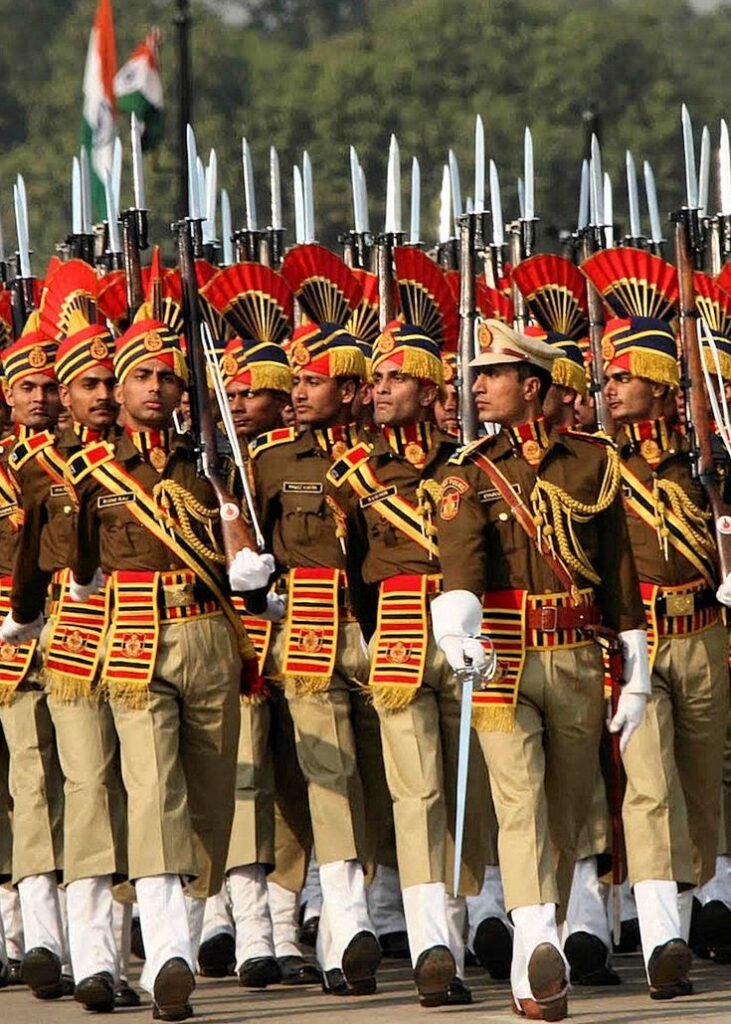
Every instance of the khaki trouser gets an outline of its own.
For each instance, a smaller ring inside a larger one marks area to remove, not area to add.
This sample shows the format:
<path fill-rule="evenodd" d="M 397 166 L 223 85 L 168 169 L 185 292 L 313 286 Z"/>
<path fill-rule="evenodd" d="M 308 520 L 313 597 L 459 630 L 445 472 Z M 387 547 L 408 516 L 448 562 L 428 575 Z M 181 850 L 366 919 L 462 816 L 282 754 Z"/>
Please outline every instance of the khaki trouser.
<path fill-rule="evenodd" d="M 274 820 L 275 854 L 275 868 L 270 877 L 271 881 L 292 892 L 299 893 L 305 883 L 313 842 L 313 833 L 308 800 L 308 787 L 297 758 L 294 726 L 283 688 L 271 683 L 270 711 L 271 715 L 270 741 L 274 766 L 275 794 Z"/>
<path fill-rule="evenodd" d="M 0 883 L 9 881 L 12 871 L 12 803 L 8 786 L 9 768 L 9 753 L 4 736 L 0 730 Z"/>
<path fill-rule="evenodd" d="M 63 781 L 55 745 L 54 732 L 45 693 L 31 682 L 26 682 L 16 691 L 11 702 L 0 707 L 0 719 L 9 751 L 10 763 L 8 782 L 13 808 L 12 879 L 15 884 L 28 876 L 60 871 L 62 867 L 63 833 Z"/>
<path fill-rule="evenodd" d="M 127 876 L 126 800 L 120 772 L 117 738 L 111 709 L 106 701 L 94 696 L 62 701 L 49 694 L 48 706 L 55 730 L 58 754 L 64 779 L 64 883 L 102 875 Z"/>
<path fill-rule="evenodd" d="M 604 712 L 602 657 L 597 646 L 590 646 L 527 652 L 521 679 L 513 732 L 480 731 L 478 735 L 487 763 L 499 829 L 498 846 L 506 909 L 553 902 L 566 909 L 580 834 L 591 804 Z"/>
<path fill-rule="evenodd" d="M 410 703 L 400 710 L 379 710 L 386 776 L 393 803 L 399 874 L 402 888 L 433 882 L 446 882 L 451 893 L 454 851 L 453 841 L 460 716 L 460 705 L 455 680 L 443 656 L 430 636 L 424 678 Z M 485 865 L 489 860 L 491 839 L 488 828 L 488 805 L 484 797 L 488 784 L 483 760 L 473 731 L 469 767 L 468 790 L 460 887 L 466 896 L 480 892 Z"/>
<path fill-rule="evenodd" d="M 352 720 L 352 708 L 360 682 L 367 677 L 367 659 L 361 643 L 359 625 L 353 621 L 341 621 L 338 630 L 335 667 L 328 690 L 311 693 L 296 693 L 287 686 L 285 690 L 294 727 L 297 756 L 308 786 L 308 799 L 317 860 L 320 866 L 343 860 L 365 861 L 365 815 L 362 785 L 357 762 L 356 744 Z M 272 645 L 275 663 L 280 664 L 285 631 L 281 630 Z"/>
<path fill-rule="evenodd" d="M 701 885 L 714 875 L 718 838 L 722 763 L 728 711 L 728 679 L 726 630 L 720 623 L 691 636 L 659 639 L 652 676 L 652 693 L 643 723 L 631 739 L 623 758 L 628 780 L 623 810 L 630 884 L 649 879 Z"/>
<path fill-rule="evenodd" d="M 719 833 L 718 856 L 731 856 L 731 709 L 727 717 L 722 770 L 721 819 Z"/>
<path fill-rule="evenodd" d="M 367 691 L 359 691 L 353 697 L 351 706 L 358 765 L 363 787 L 366 811 L 364 864 L 368 880 L 373 880 L 378 864 L 394 869 L 398 867 L 393 806 L 386 776 L 379 716 L 372 704 Z"/>
<path fill-rule="evenodd" d="M 576 849 L 576 859 L 580 860 L 592 856 L 602 857 L 612 853 L 611 815 L 604 775 L 599 764 L 597 762 L 591 800 L 586 820 L 580 831 Z"/>
<path fill-rule="evenodd" d="M 149 702 L 143 709 L 134 709 L 117 700 L 110 703 L 120 743 L 123 778 L 128 797 L 128 860 L 130 879 L 168 873 L 196 877 L 188 892 L 202 898 L 218 892 L 222 884 L 234 807 L 236 752 L 239 727 L 239 697 L 240 659 L 234 632 L 222 614 L 204 618 L 186 619 L 162 625 Z"/>
<path fill-rule="evenodd" d="M 227 861 L 226 870 L 253 864 L 260 864 L 270 868 L 274 865 L 274 781 L 271 751 L 269 740 L 271 712 L 268 703 L 242 700 L 237 758 L 235 804 Z"/>

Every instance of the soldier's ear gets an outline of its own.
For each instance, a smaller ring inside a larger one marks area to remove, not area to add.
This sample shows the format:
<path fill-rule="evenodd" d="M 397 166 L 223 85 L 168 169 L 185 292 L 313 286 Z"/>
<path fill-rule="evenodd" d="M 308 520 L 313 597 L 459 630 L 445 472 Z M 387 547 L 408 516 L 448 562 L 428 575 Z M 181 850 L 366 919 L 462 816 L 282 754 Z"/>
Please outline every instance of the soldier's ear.
<path fill-rule="evenodd" d="M 421 383 L 419 398 L 419 404 L 422 406 L 427 407 L 434 404 L 438 396 L 439 392 L 438 385 L 427 381 Z"/>
<path fill-rule="evenodd" d="M 117 381 L 114 386 L 114 399 L 117 404 L 121 406 L 123 403 L 123 385 Z"/>

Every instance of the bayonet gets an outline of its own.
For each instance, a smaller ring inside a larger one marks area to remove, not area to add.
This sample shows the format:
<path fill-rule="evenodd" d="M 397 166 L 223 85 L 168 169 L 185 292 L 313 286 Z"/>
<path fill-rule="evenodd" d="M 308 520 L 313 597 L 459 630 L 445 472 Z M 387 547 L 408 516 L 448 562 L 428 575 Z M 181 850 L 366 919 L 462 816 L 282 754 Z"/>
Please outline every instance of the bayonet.
<path fill-rule="evenodd" d="M 648 161 L 644 161 L 643 168 L 646 195 L 650 225 L 650 239 L 655 245 L 659 245 L 664 241 L 663 236 L 658 202 L 653 169 Z"/>
<path fill-rule="evenodd" d="M 501 248 L 504 244 L 504 224 L 502 210 L 499 178 L 497 168 L 492 158 L 489 163 L 491 215 L 492 217 L 493 245 Z"/>
<path fill-rule="evenodd" d="M 390 140 L 387 173 L 387 184 L 385 230 L 385 234 L 399 234 L 402 230 L 401 207 L 401 185 L 400 154 L 397 137 L 393 133 Z"/>
<path fill-rule="evenodd" d="M 199 213 L 201 220 L 201 231 L 206 231 L 206 210 L 205 206 L 206 202 L 206 185 L 205 168 L 199 155 L 196 161 L 197 186 L 198 204 Z"/>
<path fill-rule="evenodd" d="M 701 146 L 698 181 L 699 185 L 698 204 L 699 202 L 699 213 L 701 217 L 705 217 L 708 212 L 708 204 L 710 180 L 710 160 L 711 156 L 710 133 L 707 125 L 704 125 L 701 138 Z"/>
<path fill-rule="evenodd" d="M 78 236 L 82 234 L 82 208 L 81 185 L 81 170 L 78 158 L 74 156 L 72 164 L 72 234 Z"/>
<path fill-rule="evenodd" d="M 485 158 L 484 135 L 484 127 L 482 118 L 479 114 L 476 116 L 475 129 L 475 168 L 474 191 L 474 212 L 480 214 L 484 212 L 485 176 Z"/>
<path fill-rule="evenodd" d="M 91 234 L 93 221 L 92 214 L 91 185 L 88 151 L 83 145 L 80 150 L 81 189 L 82 205 L 82 234 Z"/>
<path fill-rule="evenodd" d="M 414 156 L 412 160 L 411 189 L 410 222 L 410 244 L 417 245 L 420 240 L 420 194 L 421 190 L 420 167 L 418 159 Z"/>
<path fill-rule="evenodd" d="M 604 171 L 603 180 L 603 210 L 606 245 L 609 249 L 614 246 L 613 200 L 612 185 L 610 177 L 608 173 Z"/>
<path fill-rule="evenodd" d="M 440 192 L 440 203 L 438 241 L 440 245 L 448 242 L 452 236 L 451 223 L 452 204 L 451 191 L 451 181 L 449 167 L 444 165 L 443 170 L 441 191 Z"/>
<path fill-rule="evenodd" d="M 193 220 L 200 219 L 198 172 L 197 166 L 198 162 L 195 134 L 192 126 L 188 123 L 186 133 L 188 184 L 188 208 L 189 218 Z"/>
<path fill-rule="evenodd" d="M 519 207 L 519 216 L 520 220 L 525 220 L 525 213 L 526 209 L 525 200 L 525 193 L 524 180 L 522 176 L 519 176 L 517 180 L 517 188 Z"/>
<path fill-rule="evenodd" d="M 460 178 L 458 162 L 454 151 L 450 149 L 448 155 L 448 163 L 450 174 L 452 203 L 454 223 L 454 235 L 459 235 L 459 219 L 463 213 Z"/>
<path fill-rule="evenodd" d="M 270 150 L 270 184 L 271 206 L 271 228 L 276 231 L 281 231 L 283 227 L 282 214 L 281 181 L 278 153 L 275 147 L 271 145 Z"/>
<path fill-rule="evenodd" d="M 22 175 L 18 174 L 14 188 L 14 201 L 20 273 L 20 277 L 28 279 L 32 276 L 31 272 L 27 204 L 25 185 Z"/>
<path fill-rule="evenodd" d="M 122 164 L 123 156 L 121 139 L 117 135 L 114 140 L 112 159 L 112 171 L 111 180 L 112 184 L 115 209 L 120 211 L 121 187 Z"/>
<path fill-rule="evenodd" d="M 603 180 L 601 150 L 597 137 L 593 134 L 591 140 L 590 181 L 590 220 L 591 226 L 600 229 L 604 226 L 605 221 L 603 211 Z"/>
<path fill-rule="evenodd" d="M 130 131 L 132 156 L 134 204 L 137 210 L 146 209 L 146 199 L 144 177 L 144 169 L 141 140 L 141 130 L 135 112 L 131 116 L 131 126 Z"/>
<path fill-rule="evenodd" d="M 298 165 L 294 165 L 293 170 L 294 203 L 295 213 L 295 240 L 297 244 L 303 244 L 305 240 L 305 224 L 304 201 L 302 177 L 300 169 Z"/>
<path fill-rule="evenodd" d="M 642 237 L 637 176 L 635 163 L 631 151 L 626 150 L 626 173 L 629 215 L 629 237 L 636 244 Z"/>
<path fill-rule="evenodd" d="M 110 253 L 115 255 L 121 252 L 119 239 L 118 220 L 118 212 L 115 203 L 114 187 L 112 179 L 111 173 L 108 169 L 105 173 L 105 181 L 104 181 L 106 204 L 108 229 L 108 248 Z"/>
<path fill-rule="evenodd" d="M 720 215 L 725 216 L 731 216 L 731 148 L 729 142 L 729 134 L 726 120 L 722 119 L 720 125 L 719 177 L 720 207 Z"/>
<path fill-rule="evenodd" d="M 577 235 L 582 233 L 589 227 L 590 183 L 590 174 L 589 161 L 583 158 L 581 168 L 580 182 L 579 205 L 577 223 Z"/>
<path fill-rule="evenodd" d="M 364 233 L 363 220 L 363 216 L 361 204 L 360 165 L 355 147 L 351 145 L 349 153 L 350 158 L 351 185 L 353 208 L 353 217 L 354 229 L 356 233 Z"/>
<path fill-rule="evenodd" d="M 521 219 L 529 221 L 535 219 L 535 198 L 533 144 L 532 135 L 529 127 L 526 126 L 524 136 L 524 189 L 523 214 Z"/>
<path fill-rule="evenodd" d="M 228 191 L 224 189 L 221 192 L 221 211 L 222 233 L 222 261 L 224 266 L 229 266 L 234 262 L 233 258 L 232 239 L 232 220 L 230 202 Z"/>
<path fill-rule="evenodd" d="M 305 224 L 305 242 L 310 243 L 315 242 L 314 188 L 313 190 L 313 177 L 311 161 L 308 151 L 306 149 L 303 153 L 303 164 L 302 171 Z"/>
<path fill-rule="evenodd" d="M 368 203 L 367 186 L 365 172 L 361 164 L 359 170 L 359 175 L 361 195 L 361 207 L 363 216 L 364 232 L 369 234 L 370 228 Z"/>
<path fill-rule="evenodd" d="M 696 175 L 696 169 L 692 122 L 686 105 L 682 104 L 681 115 L 685 169 L 686 191 L 686 204 L 689 209 L 698 209 L 698 183 Z"/>
<path fill-rule="evenodd" d="M 245 209 L 246 231 L 256 231 L 258 228 L 258 221 L 256 207 L 255 190 L 252 159 L 249 145 L 247 139 L 243 137 L 242 142 L 242 157 L 245 199 Z"/>

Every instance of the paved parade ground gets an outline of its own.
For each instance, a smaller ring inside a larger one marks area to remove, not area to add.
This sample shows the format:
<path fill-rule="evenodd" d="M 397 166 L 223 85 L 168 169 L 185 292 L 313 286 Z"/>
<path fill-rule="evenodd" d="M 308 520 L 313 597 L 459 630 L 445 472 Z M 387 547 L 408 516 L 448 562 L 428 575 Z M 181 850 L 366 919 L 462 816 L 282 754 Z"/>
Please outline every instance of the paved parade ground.
<path fill-rule="evenodd" d="M 313 989 L 273 987 L 261 993 L 241 990 L 232 977 L 224 981 L 200 978 L 193 1000 L 196 1021 L 218 1024 L 317 1024 L 328 1020 L 352 1024 L 427 1024 L 431 1021 L 461 1018 L 465 1024 L 518 1021 L 510 1012 L 507 984 L 489 982 L 481 970 L 469 970 L 467 979 L 473 990 L 474 1003 L 469 1007 L 430 1009 L 419 1008 L 408 970 L 401 964 L 387 960 L 378 973 L 379 991 L 375 996 L 347 999 L 328 997 Z M 625 983 L 618 989 L 575 988 L 570 1005 L 570 1019 L 580 1024 L 637 1024 L 642 1021 L 657 1024 L 688 1022 L 695 1024 L 727 1024 L 731 1019 L 731 966 L 718 966 L 695 960 L 692 975 L 697 995 L 665 1003 L 649 1001 L 639 954 L 617 958 L 615 964 Z M 94 1018 L 69 999 L 47 1005 L 32 999 L 26 989 L 11 988 L 0 991 L 0 1020 L 5 1024 L 55 1024 L 59 1022 L 91 1022 Z M 150 1004 L 137 1009 L 115 1011 L 115 1017 L 133 1024 L 152 1021 Z"/>

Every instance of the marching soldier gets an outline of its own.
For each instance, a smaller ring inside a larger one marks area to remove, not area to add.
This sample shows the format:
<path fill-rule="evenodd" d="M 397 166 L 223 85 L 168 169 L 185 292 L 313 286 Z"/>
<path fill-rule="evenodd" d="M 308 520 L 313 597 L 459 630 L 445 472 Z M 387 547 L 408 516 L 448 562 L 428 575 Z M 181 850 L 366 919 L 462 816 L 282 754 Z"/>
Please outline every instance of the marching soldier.
<path fill-rule="evenodd" d="M 717 556 L 702 488 L 692 479 L 688 444 L 664 416 L 669 395 L 680 387 L 676 339 L 667 321 L 674 315 L 675 274 L 660 258 L 626 249 L 620 252 L 635 278 L 647 282 L 630 295 L 615 263 L 608 273 L 601 253 L 585 263 L 584 270 L 619 315 L 606 323 L 603 339 L 605 398 L 615 423 L 630 541 L 638 571 L 647 619 L 652 688 L 645 719 L 624 759 L 628 782 L 623 809 L 629 873 L 634 889 L 651 998 L 664 999 L 693 992 L 688 976 L 691 958 L 688 944 L 693 887 L 707 881 L 714 873 L 718 831 L 722 757 L 728 709 L 727 639 L 716 600 Z M 633 295 L 648 297 L 639 306 Z M 647 768 L 659 763 L 663 770 Z"/>
<path fill-rule="evenodd" d="M 363 354 L 343 326 L 360 299 L 360 286 L 340 260 L 317 245 L 295 247 L 287 256 L 281 272 L 312 321 L 294 331 L 290 352 L 293 374 L 292 398 L 301 434 L 289 427 L 260 436 L 250 445 L 263 530 L 281 573 L 287 572 L 288 596 L 287 621 L 269 655 L 278 668 L 295 729 L 297 755 L 308 785 L 308 797 L 323 898 L 316 948 L 326 990 L 338 995 L 357 995 L 375 992 L 375 974 L 381 954 L 368 912 L 363 865 L 365 857 L 365 811 L 353 719 L 362 709 L 358 688 L 367 676 L 367 660 L 355 607 L 366 620 L 369 612 L 358 605 L 358 549 L 346 530 L 346 510 L 325 478 L 333 457 L 351 447 L 359 435 L 351 412 L 366 370 Z"/>
<path fill-rule="evenodd" d="M 566 1016 L 568 973 L 556 927 L 556 906 L 566 903 L 579 832 L 589 808 L 593 773 L 576 773 L 576 764 L 595 764 L 604 715 L 602 657 L 589 632 L 600 623 L 618 632 L 629 651 L 623 699 L 649 686 L 644 644 L 644 620 L 635 570 L 627 543 L 616 456 L 607 444 L 569 432 L 554 433 L 541 414 L 558 349 L 521 335 L 497 320 L 487 320 L 479 330 L 482 353 L 472 362 L 477 372 L 473 388 L 480 420 L 501 423 L 501 434 L 476 441 L 453 460 L 440 504 L 439 527 L 446 590 L 433 607 L 434 634 L 454 669 L 464 668 L 469 657 L 478 668 L 485 655 L 476 637 L 487 633 L 497 655 L 498 675 L 475 691 L 473 716 L 487 763 L 499 826 L 498 843 L 506 901 L 515 929 L 511 983 L 516 1011 L 532 1019 L 559 1020 Z M 625 747 L 636 725 L 620 704 L 613 728 L 621 728 Z M 552 846 L 560 852 L 555 868 Z"/>
<path fill-rule="evenodd" d="M 26 950 L 21 968 L 21 977 L 37 998 L 57 998 L 64 994 L 61 969 L 67 960 L 57 886 L 62 864 L 63 784 L 45 692 L 40 679 L 40 666 L 35 629 L 30 629 L 27 640 L 22 630 L 13 630 L 13 639 L 3 639 L 0 687 L 0 718 L 10 757 L 9 789 L 13 802 L 13 881 L 18 889 L 23 920 Z M 59 407 L 58 387 L 54 371 L 56 344 L 39 331 L 33 317 L 22 337 L 3 352 L 4 392 L 13 412 L 14 430 L 3 442 L 0 454 L 0 485 L 4 509 L 0 522 L 2 570 L 0 609 L 7 619 L 17 547 L 20 540 L 25 502 L 29 511 L 46 486 L 46 476 L 34 457 L 35 448 L 51 444 Z"/>
<path fill-rule="evenodd" d="M 211 487 L 197 476 L 190 441 L 172 430 L 172 412 L 178 406 L 187 372 L 177 336 L 160 321 L 144 320 L 133 324 L 117 341 L 114 360 L 115 396 L 121 407 L 125 431 L 114 446 L 104 442 L 88 446 L 69 460 L 69 478 L 79 497 L 78 523 L 71 563 L 70 593 L 74 600 L 87 601 L 99 588 L 106 572 L 114 602 L 102 671 L 120 743 L 122 773 L 128 800 L 128 870 L 135 884 L 146 957 L 141 983 L 153 995 L 155 1018 L 180 1021 L 192 1013 L 189 1003 L 202 916 L 193 905 L 191 927 L 181 879 L 197 879 L 190 891 L 202 908 L 202 898 L 220 889 L 233 810 L 235 755 L 238 734 L 241 658 L 250 659 L 252 652 L 224 590 L 217 532 L 218 510 Z M 244 551 L 233 562 L 228 579 L 235 591 L 262 585 L 271 570 L 267 560 Z"/>
<path fill-rule="evenodd" d="M 374 413 L 381 432 L 372 443 L 363 441 L 335 464 L 329 476 L 344 497 L 350 491 L 358 498 L 358 518 L 369 545 L 362 569 L 364 581 L 379 584 L 378 622 L 372 646 L 369 688 L 380 719 L 387 778 L 393 801 L 399 871 L 414 977 L 422 1006 L 469 1003 L 472 995 L 464 982 L 464 901 L 448 899 L 445 884 L 452 871 L 448 835 L 453 820 L 459 724 L 459 705 L 455 684 L 444 660 L 428 641 L 429 607 L 441 584 L 439 551 L 433 517 L 443 468 L 456 449 L 456 439 L 433 424 L 433 407 L 444 380 L 439 341 L 456 334 L 456 310 L 440 270 L 417 250 L 396 249 L 395 259 L 405 323 L 391 322 L 374 345 L 372 366 Z M 471 811 L 464 877 L 473 894 L 479 890 L 489 843 L 481 813 Z M 479 758 L 472 758 L 473 775 L 479 775 Z"/>

